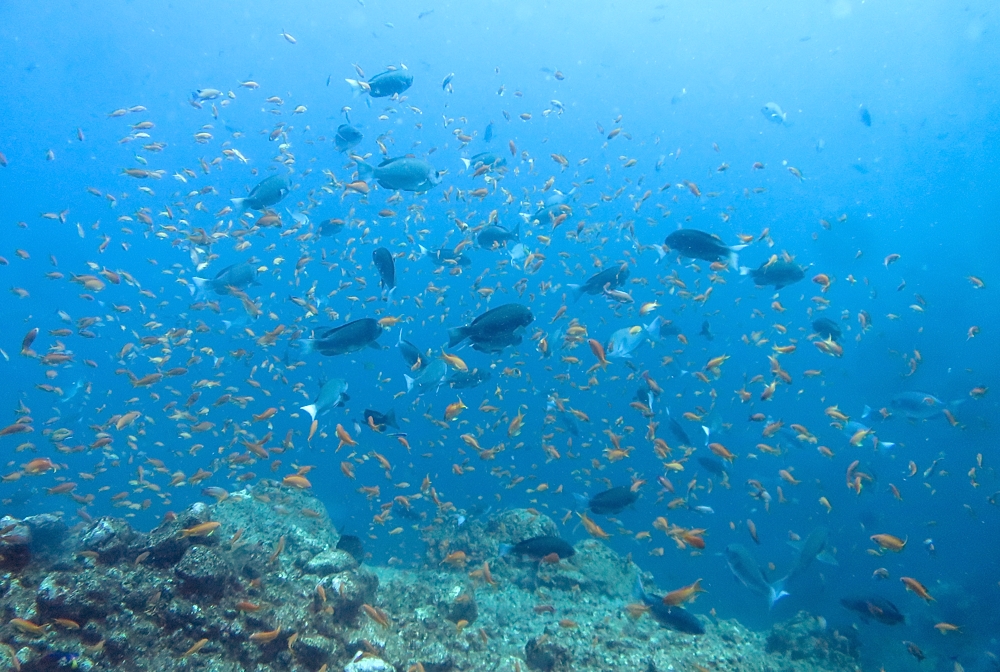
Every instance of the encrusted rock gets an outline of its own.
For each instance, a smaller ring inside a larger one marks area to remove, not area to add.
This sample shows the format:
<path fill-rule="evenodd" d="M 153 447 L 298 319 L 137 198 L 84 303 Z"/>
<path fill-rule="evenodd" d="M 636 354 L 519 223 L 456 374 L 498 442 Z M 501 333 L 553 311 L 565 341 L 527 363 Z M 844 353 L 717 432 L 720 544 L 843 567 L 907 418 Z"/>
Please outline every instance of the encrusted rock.
<path fill-rule="evenodd" d="M 395 672 L 395 668 L 387 662 L 377 657 L 363 657 L 349 663 L 344 666 L 344 672 Z"/>
<path fill-rule="evenodd" d="M 45 513 L 27 517 L 22 522 L 31 531 L 31 546 L 34 551 L 46 551 L 57 550 L 64 540 L 68 531 L 68 527 L 60 515 L 49 513 Z"/>
<path fill-rule="evenodd" d="M 543 641 L 544 638 L 532 638 L 525 646 L 525 660 L 529 668 L 543 672 L 552 672 L 556 670 L 568 670 L 570 661 L 569 653 L 565 648 L 551 641 Z"/>
<path fill-rule="evenodd" d="M 234 572 L 232 567 L 225 557 L 212 548 L 200 545 L 196 545 L 189 548 L 175 568 L 176 575 L 181 580 L 184 591 L 192 594 L 205 595 L 215 599 L 221 597 L 234 580 Z"/>
<path fill-rule="evenodd" d="M 100 562 L 106 564 L 113 564 L 122 560 L 130 553 L 130 547 L 136 540 L 138 535 L 127 522 L 121 519 L 107 517 L 103 517 L 94 521 L 88 529 L 80 536 L 80 544 L 84 550 L 94 551 L 98 554 Z"/>
<path fill-rule="evenodd" d="M 328 549 L 316 555 L 305 564 L 303 568 L 303 572 L 320 576 L 327 576 L 332 574 L 336 574 L 357 568 L 358 564 L 350 554 L 337 549 Z"/>

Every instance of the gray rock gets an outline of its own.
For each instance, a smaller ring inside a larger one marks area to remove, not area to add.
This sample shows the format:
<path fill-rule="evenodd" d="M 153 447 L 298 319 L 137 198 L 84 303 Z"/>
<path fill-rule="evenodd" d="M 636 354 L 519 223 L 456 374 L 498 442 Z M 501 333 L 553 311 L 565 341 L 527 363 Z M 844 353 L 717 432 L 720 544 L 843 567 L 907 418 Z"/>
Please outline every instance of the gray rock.
<path fill-rule="evenodd" d="M 343 551 L 336 549 L 329 549 L 320 553 L 307 562 L 303 568 L 303 572 L 320 576 L 326 576 L 356 569 L 358 565 L 354 558 L 349 554 Z"/>
<path fill-rule="evenodd" d="M 68 527 L 60 515 L 48 513 L 26 517 L 22 522 L 31 532 L 31 545 L 33 550 L 57 550 L 67 535 Z"/>
<path fill-rule="evenodd" d="M 93 522 L 90 527 L 83 532 L 80 538 L 80 544 L 84 549 L 98 553 L 100 562 L 107 564 L 113 564 L 129 556 L 131 545 L 137 541 L 138 535 L 127 522 L 121 519 L 106 517 L 102 517 Z"/>
<path fill-rule="evenodd" d="M 234 570 L 225 557 L 212 548 L 200 545 L 196 545 L 189 548 L 173 570 L 182 583 L 182 590 L 191 595 L 201 595 L 216 599 L 222 596 L 235 580 Z"/>

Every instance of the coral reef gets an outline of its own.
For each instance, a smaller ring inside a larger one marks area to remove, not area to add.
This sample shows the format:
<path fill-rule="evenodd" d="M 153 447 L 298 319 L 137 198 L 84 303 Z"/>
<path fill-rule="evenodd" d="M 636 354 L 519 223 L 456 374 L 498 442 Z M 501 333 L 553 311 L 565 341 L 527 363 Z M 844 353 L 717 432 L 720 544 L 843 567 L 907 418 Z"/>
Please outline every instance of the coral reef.
<path fill-rule="evenodd" d="M 0 665 L 29 672 L 62 669 L 126 671 L 188 669 L 378 672 L 382 671 L 635 670 L 641 672 L 677 669 L 786 670 L 808 663 L 812 669 L 853 670 L 856 646 L 823 629 L 817 620 L 804 613 L 766 635 L 751 632 L 736 622 L 702 618 L 706 635 L 683 634 L 660 626 L 632 596 L 638 568 L 596 540 L 577 543 L 573 557 L 541 562 L 506 554 L 506 544 L 559 531 L 552 520 L 529 510 L 505 510 L 482 518 L 443 517 L 423 528 L 427 552 L 424 568 L 368 568 L 342 549 L 321 503 L 305 492 L 263 482 L 210 505 L 196 504 L 145 534 L 119 519 L 103 518 L 70 529 L 55 515 L 3 520 L 0 586 Z"/>

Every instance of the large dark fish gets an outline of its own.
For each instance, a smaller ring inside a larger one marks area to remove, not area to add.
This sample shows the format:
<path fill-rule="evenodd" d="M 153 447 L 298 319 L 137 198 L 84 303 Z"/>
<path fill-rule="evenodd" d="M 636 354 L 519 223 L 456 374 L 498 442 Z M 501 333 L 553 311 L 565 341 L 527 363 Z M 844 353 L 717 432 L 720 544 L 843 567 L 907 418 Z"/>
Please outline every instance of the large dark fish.
<path fill-rule="evenodd" d="M 375 425 L 376 427 L 389 426 L 399 429 L 396 419 L 394 409 L 390 409 L 387 413 L 384 414 L 374 410 L 368 409 L 364 409 L 364 416 L 366 423 Z"/>
<path fill-rule="evenodd" d="M 732 573 L 748 588 L 753 592 L 768 597 L 771 606 L 781 598 L 789 594 L 782 589 L 781 581 L 773 584 L 768 581 L 756 560 L 744 546 L 737 544 L 731 544 L 725 548 L 725 556 Z"/>
<path fill-rule="evenodd" d="M 866 622 L 871 619 L 886 625 L 896 625 L 904 622 L 905 618 L 895 605 L 886 599 L 876 596 L 845 598 L 840 601 L 844 607 L 859 614 L 862 620 Z"/>
<path fill-rule="evenodd" d="M 398 157 L 391 159 L 386 159 L 376 167 L 362 161 L 358 163 L 358 174 L 363 179 L 374 178 L 382 188 L 415 192 L 424 192 L 441 183 L 443 172 L 437 171 L 426 161 L 411 157 Z"/>
<path fill-rule="evenodd" d="M 689 437 L 684 429 L 670 413 L 669 407 L 665 407 L 668 417 L 668 427 L 677 440 L 683 445 L 689 446 L 693 445 Z"/>
<path fill-rule="evenodd" d="M 587 504 L 590 511 L 595 514 L 600 515 L 618 514 L 633 504 L 638 498 L 638 493 L 633 491 L 628 486 L 619 486 L 599 493 L 590 498 Z"/>
<path fill-rule="evenodd" d="M 527 556 L 536 560 L 555 554 L 561 559 L 569 558 L 575 554 L 575 549 L 567 542 L 559 537 L 544 535 L 524 540 L 512 546 L 506 545 L 501 546 L 501 553 L 506 555 Z"/>
<path fill-rule="evenodd" d="M 211 290 L 220 295 L 231 295 L 231 289 L 241 290 L 251 285 L 257 285 L 258 268 L 247 261 L 228 266 L 220 270 L 214 278 L 210 279 L 195 277 L 192 280 L 198 290 L 206 291 Z"/>
<path fill-rule="evenodd" d="M 458 371 L 451 374 L 447 379 L 447 384 L 453 389 L 464 389 L 473 388 L 490 379 L 491 375 L 490 370 L 481 370 L 477 368 L 466 372 Z"/>
<path fill-rule="evenodd" d="M 247 197 L 231 199 L 232 203 L 243 210 L 251 209 L 256 210 L 262 210 L 278 203 L 291 191 L 287 179 L 281 175 L 272 175 L 256 185 Z"/>
<path fill-rule="evenodd" d="M 476 170 L 483 166 L 486 166 L 491 169 L 497 169 L 506 166 L 507 160 L 503 155 L 492 152 L 483 152 L 473 156 L 468 159 L 463 158 L 462 160 L 465 165 L 467 170 Z"/>
<path fill-rule="evenodd" d="M 366 347 L 378 348 L 377 341 L 383 330 L 378 321 L 372 318 L 362 318 L 328 330 L 320 334 L 319 338 L 305 339 L 301 341 L 305 353 L 317 352 L 326 356 L 332 356 L 346 354 L 358 351 Z"/>
<path fill-rule="evenodd" d="M 773 286 L 776 290 L 800 281 L 804 278 L 804 271 L 800 266 L 792 261 L 780 259 L 773 261 L 764 262 L 756 269 L 740 267 L 740 275 L 750 275 L 757 286 Z"/>
<path fill-rule="evenodd" d="M 408 341 L 402 338 L 402 330 L 400 330 L 396 347 L 399 349 L 404 360 L 411 370 L 415 370 L 425 367 L 427 364 L 422 352 L 414 345 Z"/>
<path fill-rule="evenodd" d="M 344 220 L 335 218 L 325 220 L 320 223 L 317 231 L 320 236 L 329 237 L 333 236 L 340 232 L 345 225 Z"/>
<path fill-rule="evenodd" d="M 363 139 L 362 133 L 356 128 L 348 124 L 343 124 L 338 127 L 336 135 L 334 139 L 335 145 L 339 152 L 344 152 L 358 145 Z"/>
<path fill-rule="evenodd" d="M 400 94 L 409 89 L 413 82 L 413 77 L 405 70 L 388 70 L 372 77 L 366 82 L 350 79 L 346 80 L 356 96 L 366 92 L 373 98 L 389 97 Z"/>
<path fill-rule="evenodd" d="M 590 277 L 582 285 L 570 284 L 568 286 L 573 292 L 574 300 L 578 300 L 583 294 L 596 295 L 601 293 L 608 289 L 613 290 L 623 285 L 631 273 L 627 264 L 623 263 L 618 266 L 606 269 Z"/>
<path fill-rule="evenodd" d="M 391 252 L 387 248 L 379 247 L 372 254 L 373 262 L 379 273 L 380 279 L 380 285 L 383 290 L 383 299 L 391 298 L 392 292 L 396 288 L 395 275 L 395 269 L 394 260 Z"/>
<path fill-rule="evenodd" d="M 404 374 L 404 378 L 408 392 L 416 388 L 419 393 L 436 389 L 441 385 L 447 376 L 448 368 L 446 363 L 441 359 L 434 359 L 429 362 L 412 377 Z"/>
<path fill-rule="evenodd" d="M 679 606 L 671 606 L 664 603 L 662 597 L 646 593 L 641 582 L 641 578 L 637 576 L 636 586 L 634 590 L 634 597 L 650 608 L 650 614 L 660 623 L 672 629 L 688 634 L 700 635 L 705 633 L 704 627 L 698 618 Z"/>
<path fill-rule="evenodd" d="M 449 329 L 449 347 L 453 347 L 467 339 L 473 343 L 473 348 L 482 352 L 498 352 L 507 346 L 519 344 L 522 340 L 521 333 L 535 318 L 526 306 L 510 303 L 491 309 L 479 316 L 469 325 Z"/>
<path fill-rule="evenodd" d="M 837 342 L 842 336 L 842 332 L 837 323 L 830 319 L 825 317 L 821 317 L 812 322 L 812 327 L 815 333 L 825 340 L 829 339 Z"/>
<path fill-rule="evenodd" d="M 341 405 L 350 398 L 346 393 L 349 384 L 344 380 L 335 378 L 328 381 L 322 386 L 319 394 L 313 403 L 300 408 L 308 413 L 314 421 L 318 414 L 330 408 L 334 408 Z"/>
<path fill-rule="evenodd" d="M 699 464 L 708 472 L 721 478 L 725 476 L 727 473 L 724 463 L 717 459 L 706 457 L 699 457 L 698 460 Z"/>
<path fill-rule="evenodd" d="M 519 241 L 520 227 L 519 222 L 511 231 L 499 225 L 489 226 L 480 231 L 477 237 L 477 241 L 480 247 L 491 250 L 500 248 L 505 246 L 508 241 Z"/>
<path fill-rule="evenodd" d="M 668 235 L 665 240 L 665 244 L 672 250 L 684 257 L 704 260 L 710 262 L 728 260 L 733 268 L 738 267 L 738 251 L 746 247 L 746 245 L 740 245 L 728 246 L 716 235 L 695 229 L 680 229 Z"/>
<path fill-rule="evenodd" d="M 837 560 L 830 551 L 828 545 L 829 529 L 821 526 L 812 531 L 803 542 L 788 542 L 790 546 L 800 551 L 795 564 L 785 579 L 790 579 L 798 575 L 808 568 L 815 559 L 828 564 L 837 565 Z"/>
<path fill-rule="evenodd" d="M 452 250 L 441 248 L 431 251 L 421 245 L 419 247 L 421 256 L 427 256 L 433 261 L 435 265 L 441 266 L 450 265 L 469 266 L 473 262 L 464 253 L 460 252 L 457 253 Z"/>

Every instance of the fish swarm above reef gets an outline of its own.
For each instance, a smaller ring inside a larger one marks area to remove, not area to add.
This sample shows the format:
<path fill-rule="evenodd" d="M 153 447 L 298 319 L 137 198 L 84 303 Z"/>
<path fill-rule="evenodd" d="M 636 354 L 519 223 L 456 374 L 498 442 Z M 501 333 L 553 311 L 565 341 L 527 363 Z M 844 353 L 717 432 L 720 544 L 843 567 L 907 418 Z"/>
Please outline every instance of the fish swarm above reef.
<path fill-rule="evenodd" d="M 123 519 L 103 518 L 69 529 L 52 513 L 19 520 L 5 516 L 0 524 L 12 527 L 0 552 L 6 564 L 0 577 L 0 666 L 29 672 L 61 669 L 130 671 L 188 669 L 376 672 L 380 671 L 541 670 L 655 670 L 704 668 L 734 670 L 792 669 L 806 663 L 814 670 L 852 670 L 855 658 L 823 648 L 823 655 L 803 659 L 804 647 L 794 646 L 798 624 L 778 625 L 771 634 L 751 632 L 736 622 L 699 617 L 707 632 L 697 637 L 663 628 L 647 614 L 634 618 L 626 608 L 639 569 L 595 539 L 577 543 L 573 557 L 557 562 L 538 562 L 503 554 L 500 545 L 558 530 L 552 519 L 523 510 L 500 511 L 488 517 L 434 526 L 423 569 L 370 568 L 336 546 L 339 538 L 319 501 L 305 493 L 263 482 L 213 505 L 196 504 L 147 533 L 134 530 Z"/>

